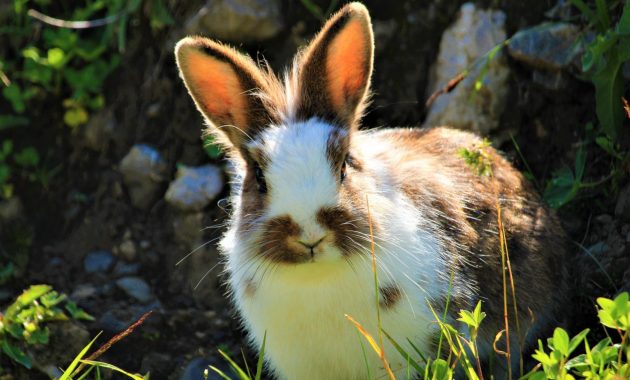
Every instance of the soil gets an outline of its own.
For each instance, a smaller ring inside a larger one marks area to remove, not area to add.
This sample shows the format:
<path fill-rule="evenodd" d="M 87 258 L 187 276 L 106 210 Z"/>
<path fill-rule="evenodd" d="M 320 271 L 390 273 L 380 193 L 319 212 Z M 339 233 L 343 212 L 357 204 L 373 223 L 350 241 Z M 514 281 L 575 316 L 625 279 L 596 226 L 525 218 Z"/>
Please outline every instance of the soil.
<path fill-rule="evenodd" d="M 196 291 L 177 261 L 191 250 L 175 238 L 176 213 L 161 199 L 146 211 L 132 207 L 118 168 L 119 162 L 134 144 L 147 143 L 161 152 L 169 167 L 169 178 L 173 178 L 177 164 L 196 165 L 211 162 L 202 149 L 199 135 L 203 124 L 177 75 L 173 57 L 173 43 L 184 33 L 176 27 L 154 33 L 143 16 L 130 23 L 128 47 L 121 65 L 110 75 L 105 89 L 106 109 L 115 121 L 113 132 L 105 137 L 99 150 L 87 146 L 83 129 L 72 131 L 64 127 L 57 99 L 50 100 L 29 111 L 36 122 L 26 128 L 16 128 L 0 134 L 13 139 L 16 146 L 33 145 L 46 156 L 48 165 L 62 167 L 46 189 L 24 182 L 16 183 L 16 193 L 25 208 L 20 220 L 0 233 L 0 248 L 8 253 L 11 249 L 26 251 L 29 260 L 25 271 L 6 286 L 5 305 L 31 283 L 46 283 L 69 296 L 86 284 L 99 290 L 95 296 L 78 301 L 97 321 L 84 323 L 92 336 L 104 329 L 100 344 L 116 333 L 116 326 L 129 324 L 149 308 L 156 310 L 138 330 L 113 347 L 101 358 L 120 367 L 141 372 L 151 371 L 152 379 L 178 378 L 192 358 L 201 358 L 222 368 L 227 367 L 217 354 L 217 346 L 238 357 L 242 347 L 251 364 L 255 354 L 247 351 L 242 331 L 225 297 L 202 301 L 193 295 Z M 441 33 L 454 18 L 462 1 L 436 1 L 366 2 L 374 20 L 385 31 L 377 42 L 374 83 L 375 98 L 364 120 L 365 127 L 422 125 L 429 67 L 435 59 Z M 511 131 L 526 161 L 521 159 L 509 138 L 499 147 L 518 168 L 525 171 L 527 162 L 538 182 L 543 184 L 563 165 L 572 166 L 577 145 L 586 138 L 585 124 L 595 119 L 593 86 L 568 75 L 566 86 L 553 92 L 534 83 L 531 69 L 510 60 L 512 72 L 507 109 L 502 118 L 500 130 Z M 598 335 L 604 334 L 596 324 L 594 299 L 599 296 L 612 296 L 622 289 L 630 290 L 630 221 L 614 213 L 620 193 L 628 181 L 627 175 L 580 193 L 579 198 L 558 212 L 574 243 L 570 263 L 575 271 L 575 309 L 567 311 L 573 333 L 590 326 Z M 146 305 L 137 302 L 113 285 L 113 274 L 87 274 L 84 269 L 85 254 L 100 250 L 115 251 L 130 235 L 138 253 L 131 261 L 117 255 L 117 262 L 141 265 L 137 275 L 148 282 L 158 302 Z M 284 1 L 285 31 L 268 42 L 239 46 L 255 56 L 259 51 L 275 69 L 281 69 L 295 52 L 297 43 L 313 35 L 321 23 L 298 2 Z M 485 1 L 506 12 L 508 35 L 525 26 L 538 24 L 552 4 L 548 1 Z M 610 173 L 611 158 L 593 144 L 588 145 L 586 179 L 596 181 Z M 221 225 L 227 213 L 215 203 L 204 211 L 203 225 Z M 44 375 L 21 369 L 2 357 L 0 365 L 15 377 L 35 379 Z M 195 9 L 195 5 L 171 9 L 177 25 L 182 25 Z M 219 266 L 201 283 L 201 287 L 215 287 L 221 295 Z M 582 248 L 601 244 L 608 248 L 591 258 Z M 221 233 L 221 229 L 209 229 L 204 237 L 207 241 Z"/>

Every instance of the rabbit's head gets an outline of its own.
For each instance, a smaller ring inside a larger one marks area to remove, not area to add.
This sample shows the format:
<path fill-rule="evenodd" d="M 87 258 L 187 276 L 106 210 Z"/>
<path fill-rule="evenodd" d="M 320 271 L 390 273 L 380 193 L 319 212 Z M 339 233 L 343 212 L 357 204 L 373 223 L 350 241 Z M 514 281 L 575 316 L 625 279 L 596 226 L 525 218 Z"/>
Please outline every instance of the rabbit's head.
<path fill-rule="evenodd" d="M 362 4 L 354 3 L 345 7 L 330 20 L 308 46 L 298 54 L 291 69 L 280 79 L 267 67 L 260 68 L 248 57 L 225 45 L 200 37 L 184 38 L 176 47 L 177 63 L 184 81 L 199 110 L 209 123 L 209 131 L 228 153 L 235 165 L 232 227 L 240 239 L 248 242 L 248 255 L 286 264 L 342 260 L 366 244 L 365 236 L 369 236 L 369 217 L 366 205 L 365 190 L 375 188 L 375 184 L 364 161 L 352 151 L 352 139 L 367 101 L 373 58 L 373 36 L 368 12 Z"/>

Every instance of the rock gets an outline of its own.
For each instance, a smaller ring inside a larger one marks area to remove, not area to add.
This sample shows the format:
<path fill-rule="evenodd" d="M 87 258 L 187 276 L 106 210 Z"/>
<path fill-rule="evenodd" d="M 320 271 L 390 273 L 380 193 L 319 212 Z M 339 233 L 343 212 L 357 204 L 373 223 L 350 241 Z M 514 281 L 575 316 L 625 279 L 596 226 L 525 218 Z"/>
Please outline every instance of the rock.
<path fill-rule="evenodd" d="M 114 132 L 115 126 L 115 119 L 112 110 L 104 110 L 91 117 L 88 123 L 81 127 L 81 130 L 86 146 L 95 151 L 102 151 L 106 146 Z"/>
<path fill-rule="evenodd" d="M 135 260 L 137 256 L 137 252 L 135 244 L 132 240 L 124 240 L 118 247 L 118 251 L 121 257 L 130 262 Z"/>
<path fill-rule="evenodd" d="M 580 32 L 579 28 L 572 24 L 559 22 L 561 23 L 546 23 L 527 29 L 517 32 L 510 40 L 508 47 L 508 52 L 513 58 L 537 69 L 550 70 L 560 70 L 568 68 L 572 63 L 577 62 L 578 58 L 583 52 L 582 44 L 576 43 Z"/>
<path fill-rule="evenodd" d="M 599 242 L 595 244 L 589 247 L 588 246 L 588 251 L 593 255 L 601 255 L 609 251 L 610 247 L 604 242 Z"/>
<path fill-rule="evenodd" d="M 149 285 L 142 279 L 138 277 L 132 276 L 120 278 L 116 281 L 116 285 L 122 290 L 129 296 L 134 298 L 140 302 L 144 304 L 151 302 L 155 298 L 153 294 Z"/>
<path fill-rule="evenodd" d="M 96 272 L 104 273 L 109 272 L 113 266 L 115 261 L 115 258 L 111 252 L 102 250 L 104 251 L 97 251 L 91 252 L 87 254 L 84 260 L 84 270 L 88 273 L 98 273 Z"/>
<path fill-rule="evenodd" d="M 99 328 L 109 333 L 117 333 L 127 328 L 130 322 L 118 316 L 116 312 L 112 310 L 108 310 L 99 318 L 98 322 Z"/>
<path fill-rule="evenodd" d="M 279 0 L 210 0 L 186 23 L 185 28 L 187 34 L 198 34 L 205 35 L 222 40 L 226 40 L 242 42 L 249 42 L 262 41 L 274 37 L 283 27 L 281 7 Z"/>
<path fill-rule="evenodd" d="M 49 341 L 47 345 L 38 345 L 28 346 L 27 353 L 32 357 L 34 367 L 49 375 L 60 376 L 58 368 L 61 364 L 70 363 L 75 357 L 89 342 L 90 334 L 84 326 L 75 321 L 70 320 L 68 321 L 57 321 L 46 324 L 49 330 Z"/>
<path fill-rule="evenodd" d="M 626 222 L 630 222 L 630 183 L 620 191 L 620 192 L 616 202 L 615 211 L 615 215 L 621 219 Z"/>
<path fill-rule="evenodd" d="M 167 379 L 172 371 L 174 364 L 173 358 L 169 355 L 164 353 L 152 352 L 148 352 L 143 356 L 140 368 L 140 373 L 146 373 L 150 372 L 151 378 L 158 379 Z"/>
<path fill-rule="evenodd" d="M 203 165 L 205 166 L 193 167 L 180 166 L 177 171 L 176 178 L 170 185 L 165 196 L 165 200 L 174 207 L 182 211 L 200 211 L 210 203 L 222 190 L 224 186 L 224 182 L 222 172 L 220 168 L 214 165 Z"/>
<path fill-rule="evenodd" d="M 95 297 L 98 293 L 98 291 L 94 285 L 90 284 L 78 284 L 75 288 L 70 297 L 73 301 L 80 302 L 85 300 L 91 298 Z"/>
<path fill-rule="evenodd" d="M 148 145 L 138 144 L 133 146 L 129 152 L 122 160 L 120 164 L 120 172 L 122 173 L 125 184 L 128 188 L 132 203 L 135 207 L 146 209 L 152 205 L 157 199 L 158 193 L 167 173 L 167 166 L 165 162 L 158 151 Z"/>
<path fill-rule="evenodd" d="M 134 263 L 130 264 L 121 262 L 118 262 L 114 268 L 113 273 L 115 277 L 120 277 L 134 275 L 138 274 L 140 268 L 140 264 L 138 263 Z"/>
<path fill-rule="evenodd" d="M 447 125 L 481 134 L 486 134 L 497 127 L 504 108 L 507 94 L 507 81 L 509 70 L 504 55 L 499 51 L 492 59 L 484 60 L 473 68 L 464 80 L 452 91 L 438 97 L 430 107 L 425 124 L 427 126 Z M 459 74 L 470 68 L 472 64 L 506 39 L 506 33 L 504 28 L 505 16 L 502 11 L 480 10 L 469 2 L 461 6 L 458 20 L 444 32 L 440 44 L 440 49 L 437 60 L 433 66 L 431 83 L 428 87 L 429 95 L 442 88 Z M 478 88 L 477 83 L 481 79 L 482 86 Z"/>

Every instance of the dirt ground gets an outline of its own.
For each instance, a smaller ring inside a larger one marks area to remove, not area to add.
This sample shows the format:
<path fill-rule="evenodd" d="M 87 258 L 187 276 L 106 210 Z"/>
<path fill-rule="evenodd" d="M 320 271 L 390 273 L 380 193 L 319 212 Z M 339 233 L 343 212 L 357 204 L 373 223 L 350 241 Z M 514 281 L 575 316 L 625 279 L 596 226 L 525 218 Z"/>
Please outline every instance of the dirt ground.
<path fill-rule="evenodd" d="M 145 211 L 132 206 L 118 166 L 133 144 L 147 143 L 161 152 L 167 163 L 169 179 L 174 177 L 177 164 L 196 165 L 212 162 L 203 151 L 200 138 L 202 122 L 177 74 L 173 56 L 173 43 L 185 33 L 176 27 L 154 34 L 142 17 L 129 30 L 130 41 L 122 63 L 110 76 L 105 89 L 106 109 L 114 126 L 98 150 L 87 146 L 84 128 L 72 131 L 62 125 L 62 111 L 49 102 L 30 112 L 36 121 L 31 126 L 7 132 L 17 145 L 29 144 L 46 153 L 48 163 L 62 167 L 46 190 L 25 182 L 16 183 L 16 193 L 25 208 L 20 219 L 0 232 L 2 250 L 23 250 L 29 257 L 27 271 L 5 286 L 5 303 L 30 284 L 45 283 L 68 295 L 79 294 L 78 304 L 97 319 L 84 324 L 92 336 L 103 329 L 105 339 L 149 309 L 156 310 L 142 327 L 108 352 L 103 359 L 126 369 L 142 372 L 150 371 L 153 379 L 179 378 L 193 359 L 227 368 L 215 351 L 220 347 L 237 356 L 247 345 L 229 304 L 222 295 L 220 266 L 214 269 L 196 290 L 186 265 L 174 265 L 192 249 L 176 238 L 178 214 L 161 198 Z M 440 1 L 426 2 L 405 1 L 395 5 L 367 1 L 376 24 L 393 29 L 375 42 L 378 46 L 373 80 L 375 95 L 363 123 L 364 127 L 421 125 L 424 119 L 429 66 L 435 59 L 441 33 L 454 18 L 461 2 Z M 594 297 L 615 295 L 620 290 L 630 290 L 630 220 L 614 212 L 628 181 L 627 174 L 613 186 L 607 184 L 582 191 L 577 199 L 558 211 L 573 242 L 570 264 L 574 271 L 575 309 L 567 311 L 574 333 L 588 326 L 603 335 L 595 323 Z M 556 169 L 573 163 L 577 145 L 585 138 L 585 123 L 595 120 L 593 87 L 569 75 L 567 86 L 553 92 L 532 82 L 532 69 L 510 60 L 509 94 L 500 129 L 512 131 L 526 161 L 539 183 L 545 183 Z M 285 28 L 277 37 L 259 44 L 240 45 L 246 52 L 262 54 L 276 70 L 289 63 L 298 43 L 312 35 L 321 23 L 297 2 L 284 1 Z M 116 273 L 86 273 L 83 266 L 87 253 L 102 250 L 114 252 L 116 262 L 144 280 L 151 288 L 154 300 L 144 304 L 132 299 L 114 285 Z M 490 2 L 506 12 L 508 35 L 525 26 L 539 23 L 552 4 L 547 1 L 517 2 Z M 612 160 L 593 144 L 588 147 L 586 177 L 593 182 L 605 176 Z M 203 225 L 220 225 L 227 215 L 215 202 L 203 212 Z M 520 170 L 527 169 L 509 138 L 499 147 Z M 1 357 L 0 364 L 17 378 L 38 378 L 37 373 L 24 371 Z M 199 4 L 173 9 L 176 25 L 182 25 Z M 133 241 L 136 253 L 126 257 L 119 249 L 125 241 Z M 204 230 L 204 240 L 210 240 L 222 233 L 220 228 Z M 208 287 L 216 297 L 204 300 L 194 294 Z M 599 264 L 579 246 L 598 249 L 593 255 Z M 212 244 L 205 254 L 218 255 Z M 30 244 L 22 244 L 22 237 L 30 238 Z M 62 350 L 68 349 L 67 343 L 59 342 Z M 218 199 L 226 197 L 227 187 Z"/>

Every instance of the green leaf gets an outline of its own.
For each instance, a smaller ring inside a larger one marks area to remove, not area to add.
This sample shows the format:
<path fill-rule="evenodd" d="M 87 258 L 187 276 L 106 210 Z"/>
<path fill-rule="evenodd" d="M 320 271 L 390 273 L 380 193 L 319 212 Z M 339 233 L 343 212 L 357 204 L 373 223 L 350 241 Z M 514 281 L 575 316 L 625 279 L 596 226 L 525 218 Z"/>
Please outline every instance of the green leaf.
<path fill-rule="evenodd" d="M 432 375 L 431 380 L 449 380 L 453 378 L 452 371 L 448 364 L 448 362 L 443 359 L 436 359 L 431 365 L 431 369 Z"/>
<path fill-rule="evenodd" d="M 32 285 L 19 296 L 15 304 L 19 306 L 25 306 L 30 304 L 37 299 L 43 295 L 51 291 L 52 287 L 48 285 L 42 285 Z M 6 314 L 9 314 L 8 310 Z"/>
<path fill-rule="evenodd" d="M 64 123 L 70 127 L 75 128 L 87 122 L 89 118 L 87 111 L 81 107 L 74 107 L 67 110 L 64 114 Z"/>
<path fill-rule="evenodd" d="M 77 306 L 75 302 L 68 300 L 65 305 L 65 308 L 70 314 L 73 319 L 82 320 L 86 320 L 93 321 L 94 319 L 95 318 Z"/>
<path fill-rule="evenodd" d="M 587 328 L 582 331 L 575 336 L 570 340 L 569 346 L 568 348 L 569 354 L 573 352 L 584 339 L 589 332 L 590 330 Z"/>
<path fill-rule="evenodd" d="M 586 154 L 583 143 L 578 149 L 575 159 L 575 181 L 581 183 L 583 177 L 586 160 Z"/>
<path fill-rule="evenodd" d="M 5 160 L 12 151 L 13 147 L 13 143 L 12 140 L 4 140 L 2 146 L 0 150 L 0 161 L 1 161 Z"/>
<path fill-rule="evenodd" d="M 28 344 L 35 345 L 35 344 L 44 345 L 48 344 L 49 340 L 49 328 L 38 328 L 30 333 L 25 335 L 25 339 Z"/>
<path fill-rule="evenodd" d="M 62 69 L 65 64 L 65 53 L 62 49 L 58 48 L 53 48 L 48 50 L 47 54 L 47 58 L 48 64 L 52 67 L 56 69 Z"/>
<path fill-rule="evenodd" d="M 621 74 L 621 67 L 624 62 L 630 58 L 630 35 L 619 39 L 615 49 L 611 49 L 608 53 L 606 63 L 603 68 L 592 76 L 591 80 L 595 87 L 596 107 L 596 113 L 602 129 L 614 141 L 616 141 L 622 124 L 625 117 L 621 99 L 623 95 L 623 77 Z"/>
<path fill-rule="evenodd" d="M 40 159 L 39 155 L 37 151 L 34 147 L 27 147 L 15 154 L 14 154 L 13 158 L 16 163 L 20 166 L 25 168 L 28 167 L 36 167 L 38 164 Z"/>
<path fill-rule="evenodd" d="M 553 335 L 553 345 L 554 349 L 558 351 L 566 358 L 569 354 L 569 337 L 567 333 L 564 329 L 560 328 L 555 328 Z"/>
<path fill-rule="evenodd" d="M 14 127 L 23 126 L 28 125 L 30 121 L 27 117 L 12 115 L 0 115 L 0 131 L 4 129 L 8 129 Z"/>
<path fill-rule="evenodd" d="M 570 168 L 564 167 L 554 173 L 554 176 L 547 184 L 544 191 L 543 196 L 547 203 L 553 208 L 558 208 L 564 205 L 573 199 L 577 194 L 580 183 L 575 180 L 573 173 Z"/>
<path fill-rule="evenodd" d="M 618 34 L 623 35 L 630 35 L 630 0 L 626 0 L 623 10 L 622 16 L 616 26 L 616 30 Z"/>
<path fill-rule="evenodd" d="M 2 91 L 3 95 L 11 104 L 14 111 L 20 114 L 24 112 L 26 108 L 26 106 L 22 92 L 20 88 L 17 84 L 13 83 L 11 85 L 4 87 Z"/>
<path fill-rule="evenodd" d="M 13 360 L 28 369 L 32 369 L 32 364 L 31 360 L 23 351 L 9 343 L 7 339 L 2 339 L 1 345 L 2 347 L 2 351 Z"/>
<path fill-rule="evenodd" d="M 596 144 L 605 151 L 609 154 L 613 156 L 617 156 L 618 155 L 611 140 L 608 136 L 597 136 L 595 140 Z"/>
<path fill-rule="evenodd" d="M 47 308 L 51 308 L 66 300 L 66 296 L 62 294 L 61 295 L 57 292 L 53 290 L 53 291 L 50 292 L 40 297 L 40 301 L 42 305 L 43 305 Z"/>

